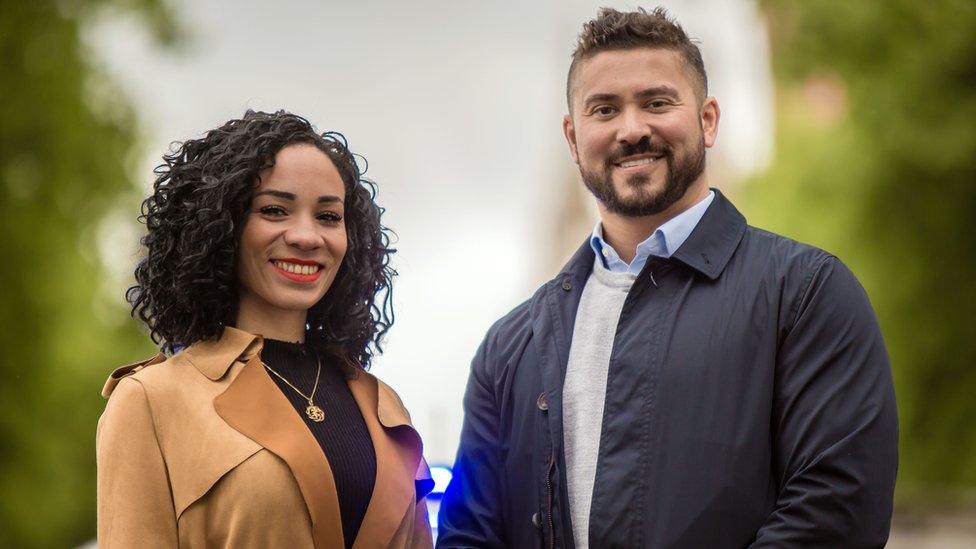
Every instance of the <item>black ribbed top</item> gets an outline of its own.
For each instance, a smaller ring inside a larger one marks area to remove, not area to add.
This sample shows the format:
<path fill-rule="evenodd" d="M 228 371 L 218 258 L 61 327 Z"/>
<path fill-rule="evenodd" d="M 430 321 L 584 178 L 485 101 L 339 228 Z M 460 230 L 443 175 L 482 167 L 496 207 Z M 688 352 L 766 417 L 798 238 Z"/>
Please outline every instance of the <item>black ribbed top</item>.
<path fill-rule="evenodd" d="M 341 516 L 343 533 L 346 547 L 352 547 L 365 515 L 374 487 L 376 471 L 376 462 L 373 444 L 361 412 L 346 382 L 345 374 L 335 362 L 323 357 L 321 374 L 313 402 L 325 412 L 325 421 L 315 422 L 306 416 L 307 400 L 271 372 L 267 372 L 294 407 L 319 444 L 329 462 L 335 481 Z M 266 339 L 261 355 L 263 361 L 305 394 L 310 396 L 316 377 L 317 365 L 315 351 L 303 344 Z"/>

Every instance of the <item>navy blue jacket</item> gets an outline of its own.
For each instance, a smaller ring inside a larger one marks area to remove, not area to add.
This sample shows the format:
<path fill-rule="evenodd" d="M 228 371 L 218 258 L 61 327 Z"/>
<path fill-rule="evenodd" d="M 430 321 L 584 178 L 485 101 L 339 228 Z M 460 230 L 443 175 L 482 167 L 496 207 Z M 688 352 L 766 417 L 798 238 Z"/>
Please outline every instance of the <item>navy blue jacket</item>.
<path fill-rule="evenodd" d="M 589 532 L 590 547 L 717 548 L 766 547 L 883 547 L 888 536 L 897 463 L 897 419 L 889 361 L 876 319 L 864 291 L 853 275 L 834 255 L 749 226 L 730 202 L 717 191 L 715 199 L 692 234 L 670 259 L 651 258 L 631 288 L 621 313 L 611 355 Z M 565 478 L 561 395 L 577 307 L 595 258 L 586 242 L 560 273 L 491 328 L 474 359 L 464 400 L 465 417 L 454 473 L 440 510 L 438 547 L 573 547 Z"/>

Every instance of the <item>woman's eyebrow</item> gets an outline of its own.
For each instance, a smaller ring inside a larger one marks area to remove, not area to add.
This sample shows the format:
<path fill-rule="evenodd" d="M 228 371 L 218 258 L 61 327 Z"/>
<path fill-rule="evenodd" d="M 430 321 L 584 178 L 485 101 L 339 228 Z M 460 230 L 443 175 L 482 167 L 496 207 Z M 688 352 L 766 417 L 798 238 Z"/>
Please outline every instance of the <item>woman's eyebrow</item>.
<path fill-rule="evenodd" d="M 263 195 L 270 195 L 282 199 L 291 201 L 295 201 L 297 197 L 295 194 L 283 191 L 270 189 L 258 192 L 253 196 L 257 197 Z"/>
<path fill-rule="evenodd" d="M 270 195 L 284 200 L 293 201 L 298 200 L 295 194 L 289 192 L 271 189 L 256 192 L 255 197 L 263 195 Z M 322 195 L 317 200 L 318 203 L 333 203 L 337 202 L 342 203 L 343 201 L 342 197 L 334 195 Z"/>

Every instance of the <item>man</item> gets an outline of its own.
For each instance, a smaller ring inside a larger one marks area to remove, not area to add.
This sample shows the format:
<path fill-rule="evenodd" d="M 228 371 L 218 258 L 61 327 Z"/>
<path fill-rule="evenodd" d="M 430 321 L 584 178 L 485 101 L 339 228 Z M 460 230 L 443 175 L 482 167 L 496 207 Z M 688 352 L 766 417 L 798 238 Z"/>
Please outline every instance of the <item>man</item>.
<path fill-rule="evenodd" d="M 861 286 L 843 263 L 828 253 L 752 227 L 718 190 L 710 189 L 704 151 L 714 145 L 721 113 L 716 99 L 707 95 L 707 79 L 699 50 L 662 9 L 624 13 L 605 8 L 583 28 L 569 73 L 564 133 L 585 185 L 597 199 L 601 221 L 562 272 L 491 328 L 476 355 L 464 400 L 465 418 L 455 470 L 440 511 L 438 547 L 882 547 L 888 536 L 897 458 L 896 411 L 888 358 L 875 317 Z"/>

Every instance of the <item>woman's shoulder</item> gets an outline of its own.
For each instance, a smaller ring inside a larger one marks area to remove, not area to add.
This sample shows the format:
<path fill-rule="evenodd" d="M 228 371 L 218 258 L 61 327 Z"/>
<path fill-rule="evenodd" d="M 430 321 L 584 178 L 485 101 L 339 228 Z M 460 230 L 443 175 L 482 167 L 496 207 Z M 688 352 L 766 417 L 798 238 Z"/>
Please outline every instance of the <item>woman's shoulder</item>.
<path fill-rule="evenodd" d="M 117 368 L 110 375 L 103 388 L 102 395 L 108 399 L 119 383 L 126 379 L 131 379 L 142 384 L 149 398 L 162 397 L 175 397 L 179 400 L 192 400 L 194 395 L 212 399 L 216 392 L 222 391 L 234 376 L 234 365 L 251 357 L 258 336 L 232 328 L 225 328 L 219 337 L 195 342 L 170 356 L 159 353 L 152 357 Z"/>
<path fill-rule="evenodd" d="M 120 382 L 124 379 L 135 375 L 145 369 L 165 362 L 169 359 L 161 352 L 153 356 L 136 362 L 117 367 L 111 372 L 103 386 L 101 393 L 104 398 L 108 398 L 114 393 Z"/>
<path fill-rule="evenodd" d="M 122 381 L 128 379 L 139 382 L 147 392 L 157 392 L 165 389 L 171 385 L 182 385 L 189 381 L 186 370 L 187 362 L 183 352 L 168 357 L 161 352 L 151 357 L 115 368 L 110 374 L 103 386 L 101 394 L 106 399 L 110 398 Z"/>
<path fill-rule="evenodd" d="M 214 406 L 214 399 L 225 391 L 244 365 L 241 361 L 232 360 L 224 370 L 225 375 L 210 377 L 216 373 L 216 368 L 207 369 L 215 360 L 207 353 L 194 353 L 194 345 L 172 356 L 159 355 L 118 368 L 110 375 L 102 393 L 108 400 L 99 423 L 128 425 L 139 418 L 150 418 L 142 424 L 153 426 L 152 431 L 166 454 L 183 453 L 189 440 L 201 445 L 206 440 L 235 439 L 237 445 L 252 453 L 256 446 L 234 430 L 220 416 Z"/>
<path fill-rule="evenodd" d="M 158 411 L 166 408 L 167 394 L 173 394 L 175 389 L 180 383 L 175 379 L 178 375 L 180 359 L 178 355 L 168 357 L 161 352 L 151 357 L 115 368 L 108 377 L 102 389 L 102 396 L 108 401 L 99 421 L 99 431 L 105 425 L 126 425 L 128 429 L 134 429 L 139 425 L 147 426 L 156 423 Z"/>

